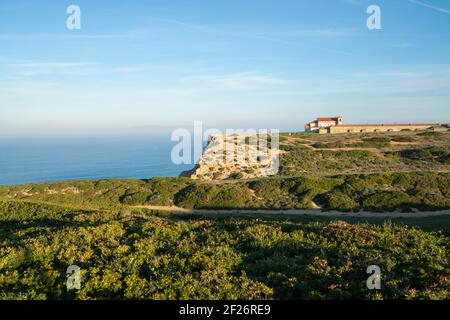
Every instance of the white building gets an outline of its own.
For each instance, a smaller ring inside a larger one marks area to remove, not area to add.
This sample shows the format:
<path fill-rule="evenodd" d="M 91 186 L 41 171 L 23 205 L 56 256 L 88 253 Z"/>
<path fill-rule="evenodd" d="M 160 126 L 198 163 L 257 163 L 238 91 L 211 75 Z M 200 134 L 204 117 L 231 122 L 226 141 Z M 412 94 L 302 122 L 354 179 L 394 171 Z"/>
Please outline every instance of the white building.
<path fill-rule="evenodd" d="M 316 120 L 309 123 L 305 125 L 305 131 L 308 132 L 317 132 L 320 130 L 318 129 L 328 128 L 333 126 L 342 125 L 343 123 L 343 119 L 342 115 L 337 117 L 331 118 L 330 117 L 318 118 Z"/>

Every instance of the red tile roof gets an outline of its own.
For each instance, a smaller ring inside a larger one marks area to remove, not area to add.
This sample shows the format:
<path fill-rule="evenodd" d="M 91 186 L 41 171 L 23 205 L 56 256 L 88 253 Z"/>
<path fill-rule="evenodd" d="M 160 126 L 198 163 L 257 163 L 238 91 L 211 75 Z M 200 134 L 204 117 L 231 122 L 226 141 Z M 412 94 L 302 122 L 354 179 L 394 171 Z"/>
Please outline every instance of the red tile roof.
<path fill-rule="evenodd" d="M 335 118 L 317 118 L 317 121 L 325 121 L 323 122 L 328 121 L 336 121 L 339 119 Z"/>

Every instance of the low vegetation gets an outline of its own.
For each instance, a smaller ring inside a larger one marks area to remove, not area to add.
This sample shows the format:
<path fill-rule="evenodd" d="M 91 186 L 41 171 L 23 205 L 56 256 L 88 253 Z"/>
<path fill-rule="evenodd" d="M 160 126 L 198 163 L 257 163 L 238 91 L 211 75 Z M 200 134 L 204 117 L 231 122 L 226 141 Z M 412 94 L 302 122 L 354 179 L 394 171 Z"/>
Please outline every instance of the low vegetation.
<path fill-rule="evenodd" d="M 126 206 L 170 206 L 175 205 L 186 208 L 210 209 L 297 209 L 321 207 L 326 210 L 357 211 L 361 210 L 382 211 L 441 210 L 450 208 L 450 173 L 423 173 L 398 173 L 341 175 L 326 177 L 269 178 L 246 181 L 233 181 L 217 183 L 196 181 L 185 178 L 158 178 L 147 180 L 111 180 L 68 182 L 17 186 L 0 188 L 3 200 L 19 200 L 31 202 L 41 202 L 76 207 L 84 209 L 115 208 Z"/>
<path fill-rule="evenodd" d="M 324 221 L 299 219 L 239 218 L 215 218 L 163 215 L 141 209 L 81 210 L 46 204 L 27 203 L 20 201 L 2 201 L 0 205 L 0 299 L 450 299 L 449 253 L 449 235 L 445 232 L 428 231 L 402 225 L 383 223 L 374 225 L 339 221 Z M 367 267 L 374 264 L 380 266 L 382 273 L 382 291 L 372 291 L 366 288 Z M 82 279 L 80 290 L 66 290 L 67 268 L 71 265 L 80 266 Z"/>
<path fill-rule="evenodd" d="M 280 140 L 282 151 L 280 176 L 298 176 L 302 174 L 326 176 L 340 174 L 397 172 L 414 171 L 441 171 L 449 172 L 450 132 L 409 132 L 385 133 L 327 135 L 309 134 L 284 134 Z"/>
<path fill-rule="evenodd" d="M 336 142 L 332 142 L 326 143 L 320 142 L 313 144 L 313 147 L 317 149 L 322 148 L 322 149 L 331 148 L 385 148 L 390 146 L 391 139 L 386 137 L 373 137 L 369 138 L 363 138 L 361 141 L 348 143 Z"/>
<path fill-rule="evenodd" d="M 410 149 L 402 150 L 396 154 L 402 157 L 404 161 L 419 161 L 429 163 L 440 163 L 448 165 L 450 164 L 450 153 L 448 148 L 440 147 L 433 147 L 429 148 L 415 149 Z"/>

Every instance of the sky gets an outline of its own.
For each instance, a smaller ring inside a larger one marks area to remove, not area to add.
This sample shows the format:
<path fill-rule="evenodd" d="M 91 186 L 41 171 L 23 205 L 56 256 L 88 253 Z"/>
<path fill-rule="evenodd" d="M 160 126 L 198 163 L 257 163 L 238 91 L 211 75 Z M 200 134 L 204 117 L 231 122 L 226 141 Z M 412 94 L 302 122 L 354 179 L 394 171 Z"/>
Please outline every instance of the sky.
<path fill-rule="evenodd" d="M 179 128 L 191 128 L 194 120 L 203 121 L 205 127 L 223 129 L 243 128 L 292 130 L 301 131 L 306 123 L 320 116 L 344 115 L 346 123 L 375 123 L 450 122 L 450 0 L 157 0 L 70 0 L 1 0 L 0 5 L 0 136 L 137 135 L 164 132 Z M 67 7 L 73 4 L 81 8 L 81 30 L 70 30 L 66 27 Z M 368 5 L 377 4 L 381 10 L 381 30 L 369 30 L 366 26 Z"/>

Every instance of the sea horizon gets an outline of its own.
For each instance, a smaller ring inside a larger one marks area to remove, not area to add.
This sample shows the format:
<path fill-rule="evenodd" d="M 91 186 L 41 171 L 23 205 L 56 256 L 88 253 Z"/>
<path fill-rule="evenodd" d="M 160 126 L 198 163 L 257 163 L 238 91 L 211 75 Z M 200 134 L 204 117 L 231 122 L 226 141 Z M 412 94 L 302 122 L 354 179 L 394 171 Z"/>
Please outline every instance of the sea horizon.
<path fill-rule="evenodd" d="M 109 136 L 87 137 L 4 137 L 0 138 L 0 186 L 24 184 L 80 180 L 119 179 L 146 179 L 156 177 L 176 177 L 186 170 L 192 169 L 194 165 L 176 165 L 171 160 L 171 148 L 178 143 L 170 140 L 170 135 L 160 134 L 140 136 Z"/>

